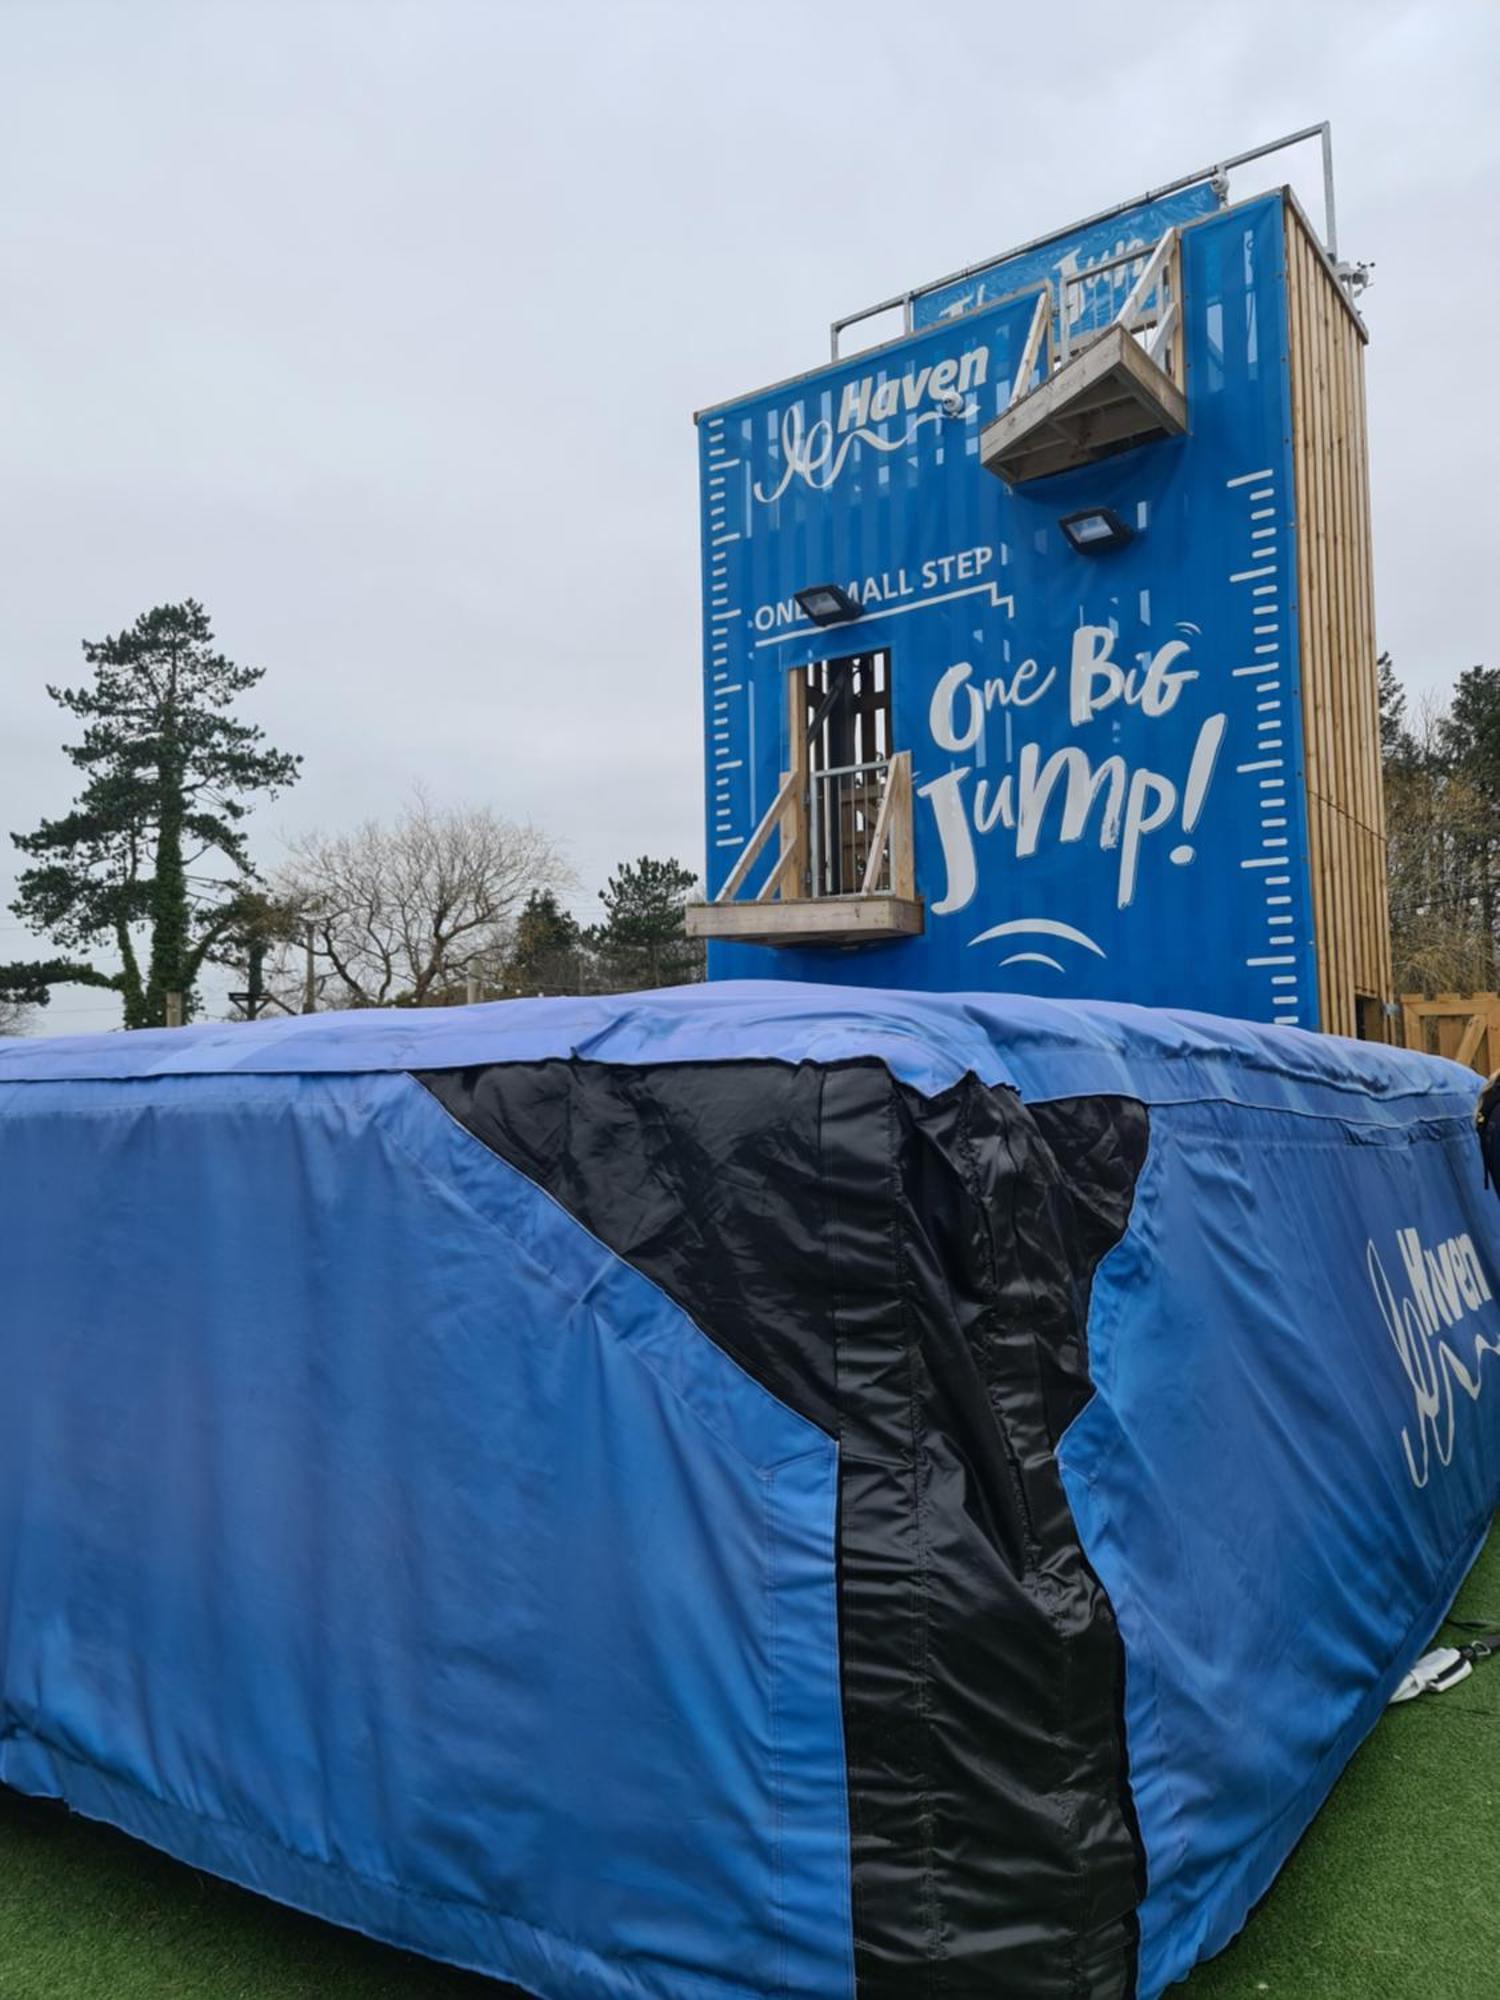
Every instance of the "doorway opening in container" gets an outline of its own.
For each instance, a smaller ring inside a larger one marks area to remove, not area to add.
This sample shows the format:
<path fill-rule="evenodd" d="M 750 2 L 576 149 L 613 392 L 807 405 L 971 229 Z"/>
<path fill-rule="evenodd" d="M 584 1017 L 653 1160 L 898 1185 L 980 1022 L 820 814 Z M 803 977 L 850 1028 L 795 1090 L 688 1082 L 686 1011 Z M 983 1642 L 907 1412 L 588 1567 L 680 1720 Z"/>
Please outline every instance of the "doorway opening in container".
<path fill-rule="evenodd" d="M 870 880 L 892 756 L 890 655 L 884 649 L 813 663 L 801 671 L 809 785 L 810 893 L 815 897 L 890 891 L 888 855 L 877 860 L 877 880 Z"/>

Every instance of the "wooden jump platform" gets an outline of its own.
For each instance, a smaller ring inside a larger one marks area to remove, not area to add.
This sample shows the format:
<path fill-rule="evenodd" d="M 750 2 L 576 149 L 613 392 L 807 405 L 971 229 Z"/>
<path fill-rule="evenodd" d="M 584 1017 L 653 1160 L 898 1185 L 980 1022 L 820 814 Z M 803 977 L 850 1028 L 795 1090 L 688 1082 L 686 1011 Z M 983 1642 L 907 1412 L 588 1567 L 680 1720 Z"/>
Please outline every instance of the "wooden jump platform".
<path fill-rule="evenodd" d="M 980 449 L 981 464 L 1012 486 L 1058 473 L 1166 436 L 1181 435 L 1187 428 L 1187 400 L 1172 378 L 1148 356 L 1126 326 L 1116 324 L 1037 387 L 1026 394 L 982 431 Z"/>

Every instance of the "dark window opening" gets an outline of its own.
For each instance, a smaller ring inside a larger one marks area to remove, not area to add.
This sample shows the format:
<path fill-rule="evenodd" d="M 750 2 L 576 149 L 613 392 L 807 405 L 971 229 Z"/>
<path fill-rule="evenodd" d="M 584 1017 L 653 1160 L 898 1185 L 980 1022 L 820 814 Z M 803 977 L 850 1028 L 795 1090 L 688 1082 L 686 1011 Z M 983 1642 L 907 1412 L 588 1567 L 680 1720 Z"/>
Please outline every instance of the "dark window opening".
<path fill-rule="evenodd" d="M 814 896 L 857 894 L 867 887 L 887 889 L 888 863 L 882 858 L 878 882 L 868 883 L 874 840 L 892 755 L 889 653 L 878 651 L 813 663 L 803 670 L 810 793 L 811 879 Z"/>

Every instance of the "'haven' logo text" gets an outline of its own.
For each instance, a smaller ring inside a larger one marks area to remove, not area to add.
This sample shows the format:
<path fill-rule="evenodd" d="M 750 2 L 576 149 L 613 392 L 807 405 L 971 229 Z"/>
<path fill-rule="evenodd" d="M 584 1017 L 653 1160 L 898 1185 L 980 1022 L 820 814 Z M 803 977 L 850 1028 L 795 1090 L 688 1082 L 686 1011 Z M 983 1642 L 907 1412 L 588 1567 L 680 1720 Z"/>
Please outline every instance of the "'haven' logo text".
<path fill-rule="evenodd" d="M 757 481 L 752 488 L 756 500 L 769 506 L 779 500 L 795 475 L 814 490 L 826 490 L 836 482 L 856 441 L 888 455 L 908 448 L 924 426 L 940 424 L 944 414 L 967 415 L 969 392 L 985 383 L 990 357 L 987 345 L 948 359 L 891 377 L 868 375 L 844 385 L 835 422 L 822 416 L 808 427 L 801 401 L 786 407 L 781 421 L 781 478 L 770 488 Z M 887 436 L 869 426 L 904 417 L 905 423 L 899 435 Z"/>
<path fill-rule="evenodd" d="M 1415 1444 L 1410 1428 L 1402 1431 L 1402 1442 L 1412 1482 L 1419 1488 L 1426 1486 L 1433 1456 L 1445 1467 L 1453 1458 L 1456 1424 L 1455 1386 L 1477 1403 L 1483 1387 L 1483 1366 L 1486 1354 L 1500 1354 L 1500 1338 L 1464 1323 L 1468 1316 L 1492 1301 L 1491 1289 L 1469 1234 L 1455 1235 L 1428 1249 L 1415 1228 L 1398 1229 L 1397 1242 L 1406 1279 L 1407 1295 L 1398 1299 L 1372 1239 L 1367 1246 L 1367 1266 L 1378 1306 L 1414 1396 L 1417 1417 Z M 1472 1337 L 1472 1368 L 1459 1356 Z M 1457 1349 L 1443 1334 L 1461 1328 Z"/>

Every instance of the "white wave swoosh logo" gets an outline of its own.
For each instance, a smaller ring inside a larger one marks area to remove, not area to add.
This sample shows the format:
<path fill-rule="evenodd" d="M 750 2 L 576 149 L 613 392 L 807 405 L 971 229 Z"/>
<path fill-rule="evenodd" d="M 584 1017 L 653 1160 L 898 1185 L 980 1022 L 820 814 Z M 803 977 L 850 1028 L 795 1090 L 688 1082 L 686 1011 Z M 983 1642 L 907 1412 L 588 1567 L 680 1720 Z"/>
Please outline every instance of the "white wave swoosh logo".
<path fill-rule="evenodd" d="M 1108 955 L 1095 940 L 1076 927 L 1060 920 L 1039 917 L 1009 920 L 979 933 L 969 941 L 971 947 L 998 939 L 1038 937 L 1073 943 L 1103 959 Z M 1066 969 L 1056 957 L 1042 951 L 1017 951 L 1000 960 L 1002 966 L 1024 963 L 1040 963 L 1062 973 Z"/>

